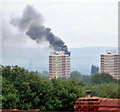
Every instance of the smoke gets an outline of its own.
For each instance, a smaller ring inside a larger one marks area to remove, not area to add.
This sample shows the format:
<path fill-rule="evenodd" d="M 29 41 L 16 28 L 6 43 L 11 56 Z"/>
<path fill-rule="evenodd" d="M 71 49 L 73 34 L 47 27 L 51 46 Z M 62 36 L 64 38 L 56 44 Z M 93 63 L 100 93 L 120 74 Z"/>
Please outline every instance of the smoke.
<path fill-rule="evenodd" d="M 34 40 L 38 43 L 40 43 L 44 41 L 42 40 L 46 41 L 45 40 L 49 42 L 49 47 L 54 49 L 55 51 L 59 51 L 61 50 L 67 52 L 68 52 L 67 46 L 65 45 L 64 44 L 64 43 L 60 38 L 56 36 L 51 32 L 51 28 L 49 28 L 45 27 L 43 23 L 43 19 L 42 15 L 35 10 L 32 6 L 27 5 L 23 12 L 22 17 L 20 18 L 14 18 L 9 22 L 16 27 L 21 31 L 25 32 L 26 35 L 30 37 L 30 38 Z"/>

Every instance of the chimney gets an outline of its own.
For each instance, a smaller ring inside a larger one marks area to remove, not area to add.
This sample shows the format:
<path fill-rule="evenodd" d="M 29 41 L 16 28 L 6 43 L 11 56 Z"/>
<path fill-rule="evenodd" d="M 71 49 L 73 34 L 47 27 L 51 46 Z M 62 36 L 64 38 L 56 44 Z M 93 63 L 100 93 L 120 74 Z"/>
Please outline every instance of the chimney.
<path fill-rule="evenodd" d="M 86 90 L 86 97 L 89 98 L 91 97 L 91 90 Z"/>
<path fill-rule="evenodd" d="M 91 90 L 86 90 L 86 97 L 84 97 L 76 99 L 75 106 L 74 105 L 75 111 L 80 112 L 98 112 L 99 108 L 99 105 L 100 103 L 98 98 L 95 98 L 90 96 L 91 92 Z"/>

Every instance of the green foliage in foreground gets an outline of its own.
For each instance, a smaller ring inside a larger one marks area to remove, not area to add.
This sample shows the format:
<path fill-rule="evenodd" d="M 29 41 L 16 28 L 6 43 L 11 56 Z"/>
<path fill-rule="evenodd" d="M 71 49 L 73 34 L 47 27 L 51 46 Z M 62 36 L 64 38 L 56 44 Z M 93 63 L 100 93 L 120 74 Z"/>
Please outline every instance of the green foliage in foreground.
<path fill-rule="evenodd" d="M 34 72 L 30 72 L 24 69 L 17 66 L 12 66 L 14 67 L 8 66 L 5 67 L 2 67 L 2 74 L 3 78 L 2 85 L 2 103 L 3 109 L 10 109 L 14 108 L 23 109 L 28 109 L 39 108 L 40 110 L 47 111 L 56 111 L 63 110 L 61 111 L 70 110 L 74 110 L 74 105 L 76 98 L 78 98 L 86 95 L 82 87 L 76 83 L 76 80 L 72 79 L 68 81 L 67 80 L 53 79 L 50 81 L 46 78 L 41 76 L 35 75 L 35 73 Z"/>
<path fill-rule="evenodd" d="M 3 66 L 1 67 L 2 71 L 2 108 L 5 109 L 10 109 L 14 108 L 23 109 L 33 109 L 37 108 L 41 110 L 42 111 L 74 111 L 74 108 L 75 100 L 80 97 L 84 97 L 85 95 L 85 91 L 86 89 L 90 89 L 92 90 L 92 94 L 93 96 L 106 97 L 113 98 L 117 98 L 119 93 L 118 90 L 118 84 L 115 82 L 103 83 L 97 84 L 92 80 L 94 82 L 88 83 L 83 82 L 85 81 L 80 81 L 74 77 L 69 79 L 70 80 L 55 79 L 49 80 L 48 78 L 41 76 L 35 75 L 37 74 L 33 72 L 29 72 L 29 71 L 24 69 L 17 66 Z M 79 74 L 78 72 L 76 76 L 78 77 Z"/>

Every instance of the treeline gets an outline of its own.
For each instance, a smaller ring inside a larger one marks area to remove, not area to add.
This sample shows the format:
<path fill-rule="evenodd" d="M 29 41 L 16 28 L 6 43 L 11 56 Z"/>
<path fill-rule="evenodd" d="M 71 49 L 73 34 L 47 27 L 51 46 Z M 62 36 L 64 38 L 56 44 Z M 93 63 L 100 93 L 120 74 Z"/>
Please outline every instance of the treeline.
<path fill-rule="evenodd" d="M 27 70 L 23 68 L 16 66 L 1 66 L 0 69 L 2 72 L 2 77 L 1 75 L 2 81 L 2 108 L 5 109 L 11 109 L 15 108 L 20 109 L 34 109 L 36 108 L 41 110 L 42 111 L 74 111 L 74 108 L 75 100 L 80 97 L 84 97 L 86 96 L 85 91 L 87 89 L 91 89 L 92 91 L 92 95 L 95 96 L 103 97 L 118 98 L 119 94 L 118 89 L 118 84 L 116 80 L 112 78 L 108 75 L 105 77 L 109 77 L 109 81 L 107 83 L 103 82 L 102 81 L 97 84 L 94 80 L 95 80 L 97 74 L 91 78 L 91 79 L 90 83 L 87 83 L 82 80 L 83 81 L 78 80 L 79 75 L 75 76 L 77 77 L 72 77 L 72 74 L 71 76 L 68 80 L 64 79 L 54 79 L 50 80 L 46 77 L 37 75 L 36 72 L 30 72 Z M 102 74 L 99 74 L 101 78 L 102 78 Z"/>

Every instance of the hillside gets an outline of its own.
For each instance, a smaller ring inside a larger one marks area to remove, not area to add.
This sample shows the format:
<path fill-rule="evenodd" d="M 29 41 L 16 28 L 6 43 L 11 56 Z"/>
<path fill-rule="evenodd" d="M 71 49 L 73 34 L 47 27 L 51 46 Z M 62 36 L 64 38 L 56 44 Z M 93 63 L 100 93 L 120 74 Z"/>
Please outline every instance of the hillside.
<path fill-rule="evenodd" d="M 47 70 L 48 72 L 49 62 L 49 52 L 51 52 L 47 49 L 41 48 L 13 48 L 3 47 L 3 51 L 2 56 L 3 56 L 2 60 L 2 64 L 5 65 L 18 65 L 26 68 L 30 70 L 39 71 Z M 88 47 L 86 48 L 72 48 L 70 49 L 71 53 L 71 71 L 76 70 L 77 70 L 84 74 L 90 74 L 90 69 L 92 64 L 98 66 L 99 66 L 100 62 L 100 54 L 102 54 L 106 53 L 106 50 L 117 50 L 117 48 L 107 47 L 109 48 L 103 47 Z"/>

